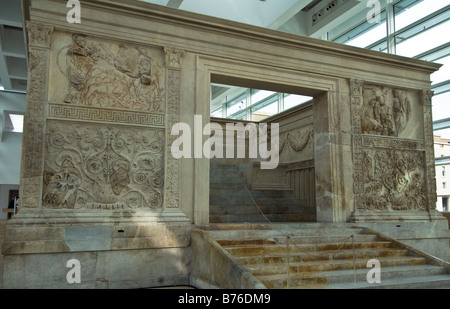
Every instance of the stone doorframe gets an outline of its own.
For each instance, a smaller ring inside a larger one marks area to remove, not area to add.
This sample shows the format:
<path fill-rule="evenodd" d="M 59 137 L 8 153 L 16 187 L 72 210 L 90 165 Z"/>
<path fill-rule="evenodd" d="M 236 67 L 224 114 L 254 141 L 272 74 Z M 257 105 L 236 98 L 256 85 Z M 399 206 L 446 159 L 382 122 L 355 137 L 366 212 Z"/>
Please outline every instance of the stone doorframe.
<path fill-rule="evenodd" d="M 208 123 L 210 119 L 210 83 L 214 82 L 276 91 L 309 95 L 314 97 L 313 113 L 321 117 L 314 117 L 314 154 L 316 162 L 321 162 L 315 166 L 317 222 L 347 222 L 351 215 L 353 207 L 352 199 L 353 195 L 352 183 L 345 184 L 348 180 L 352 181 L 352 158 L 349 81 L 345 79 L 263 65 L 217 58 L 208 56 L 196 56 L 196 68 L 197 72 L 195 114 L 203 116 L 203 123 Z M 209 225 L 209 181 L 205 181 L 209 176 L 210 163 L 208 158 L 194 159 L 194 225 Z M 208 139 L 204 136 L 203 143 Z"/>

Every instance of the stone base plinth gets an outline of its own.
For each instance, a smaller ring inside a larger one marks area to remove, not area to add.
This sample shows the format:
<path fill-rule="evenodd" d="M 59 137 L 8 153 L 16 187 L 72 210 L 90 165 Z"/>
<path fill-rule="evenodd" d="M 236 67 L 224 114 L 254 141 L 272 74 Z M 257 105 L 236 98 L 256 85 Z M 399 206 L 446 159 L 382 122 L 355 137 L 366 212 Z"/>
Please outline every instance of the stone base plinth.
<path fill-rule="evenodd" d="M 189 271 L 191 232 L 191 224 L 186 217 L 176 212 L 154 215 L 139 213 L 128 213 L 128 218 L 116 212 L 116 217 L 112 216 L 84 217 L 82 213 L 73 212 L 71 217 L 40 214 L 40 217 L 29 213 L 9 221 L 6 227 L 5 240 L 2 250 L 4 257 L 3 288 L 140 288 L 171 285 L 185 285 L 189 283 Z M 73 265 L 67 265 L 68 260 L 77 259 L 80 264 L 80 283 L 68 283 L 67 276 Z"/>

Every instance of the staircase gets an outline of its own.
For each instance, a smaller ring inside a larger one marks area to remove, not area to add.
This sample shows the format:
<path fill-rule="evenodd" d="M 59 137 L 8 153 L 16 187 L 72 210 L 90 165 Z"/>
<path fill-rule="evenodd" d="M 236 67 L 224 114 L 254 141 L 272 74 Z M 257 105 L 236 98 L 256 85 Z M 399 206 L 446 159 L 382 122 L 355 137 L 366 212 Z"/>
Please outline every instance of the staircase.
<path fill-rule="evenodd" d="M 303 200 L 295 199 L 292 190 L 253 190 L 248 186 L 251 196 L 251 198 L 245 187 L 247 180 L 243 172 L 245 165 L 227 165 L 211 164 L 210 175 L 210 223 L 217 223 L 256 222 L 263 222 L 267 223 L 267 219 L 273 222 L 316 222 L 316 209 L 305 204 Z M 261 210 L 265 214 L 265 218 L 261 213 Z M 254 200 L 258 206 L 256 208 Z"/>
<path fill-rule="evenodd" d="M 235 260 L 239 264 L 246 268 L 251 274 L 268 288 L 319 289 L 388 288 L 450 288 L 449 264 L 430 259 L 426 256 L 418 254 L 407 248 L 373 234 L 368 233 L 362 228 L 353 228 L 347 224 L 337 225 L 317 223 L 287 224 L 268 225 L 219 225 L 208 232 Z M 367 266 L 367 262 L 372 259 L 377 259 L 380 263 L 381 283 L 369 283 L 367 279 L 368 273 L 375 268 L 371 265 Z M 289 238 L 287 246 L 287 235 Z"/>

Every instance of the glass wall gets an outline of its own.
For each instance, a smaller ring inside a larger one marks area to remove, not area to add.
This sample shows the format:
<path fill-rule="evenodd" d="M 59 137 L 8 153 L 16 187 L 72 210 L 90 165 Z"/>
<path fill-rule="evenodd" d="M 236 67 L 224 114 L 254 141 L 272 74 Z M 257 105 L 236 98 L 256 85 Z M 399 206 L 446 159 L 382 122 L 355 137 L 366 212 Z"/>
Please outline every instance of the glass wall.
<path fill-rule="evenodd" d="M 241 88 L 232 87 L 225 85 L 214 85 L 215 88 L 225 88 L 230 87 L 229 89 L 216 96 L 211 98 L 211 117 L 255 121 L 257 122 L 311 100 L 313 97 L 306 96 L 282 93 L 271 91 L 257 89 Z M 214 93 L 212 89 L 211 93 Z"/>
<path fill-rule="evenodd" d="M 368 21 L 367 10 L 350 19 L 359 21 L 346 28 L 341 26 L 335 28 L 340 30 L 340 34 L 334 30 L 328 33 L 328 38 L 333 41 L 349 45 L 380 51 L 393 53 L 402 56 L 443 64 L 440 70 L 431 76 L 432 89 L 435 93 L 433 100 L 433 117 L 435 121 L 450 118 L 450 0 L 382 0 L 379 22 Z M 450 130 L 438 132 L 441 134 L 450 136 Z M 342 25 L 348 25 L 348 21 L 344 21 Z"/>

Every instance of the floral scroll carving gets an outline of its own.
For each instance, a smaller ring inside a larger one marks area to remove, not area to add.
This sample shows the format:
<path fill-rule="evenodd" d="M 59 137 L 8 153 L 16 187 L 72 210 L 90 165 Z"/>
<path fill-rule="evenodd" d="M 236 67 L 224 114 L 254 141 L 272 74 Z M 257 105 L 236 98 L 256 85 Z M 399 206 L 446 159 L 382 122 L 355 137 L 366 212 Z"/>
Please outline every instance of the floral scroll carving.
<path fill-rule="evenodd" d="M 52 122 L 46 136 L 46 164 L 44 174 L 43 200 L 42 204 L 44 208 L 64 209 L 115 209 L 158 208 L 162 207 L 164 179 L 164 131 L 155 129 L 141 129 L 95 125 L 83 125 L 56 123 Z"/>
<path fill-rule="evenodd" d="M 422 211 L 427 209 L 426 186 L 424 168 L 424 152 L 404 151 L 389 149 L 366 149 L 364 152 L 364 192 L 367 210 L 384 211 L 392 210 L 397 211 L 409 210 L 414 211 Z"/>

